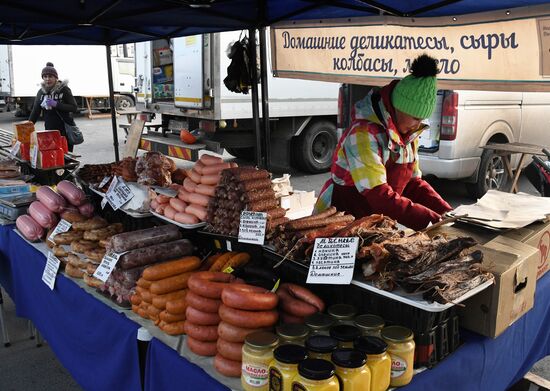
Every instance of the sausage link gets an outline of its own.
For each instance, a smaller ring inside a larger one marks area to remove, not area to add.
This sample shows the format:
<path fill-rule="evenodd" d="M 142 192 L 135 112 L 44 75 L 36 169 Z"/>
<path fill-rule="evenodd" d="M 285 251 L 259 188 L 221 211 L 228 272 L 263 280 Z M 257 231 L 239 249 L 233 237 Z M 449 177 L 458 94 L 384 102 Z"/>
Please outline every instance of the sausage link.
<path fill-rule="evenodd" d="M 186 339 L 188 348 L 194 353 L 201 356 L 215 356 L 217 353 L 217 342 L 209 342 L 201 341 L 189 336 L 188 335 Z"/>
<path fill-rule="evenodd" d="M 222 291 L 226 284 L 233 281 L 236 278 L 230 274 L 221 272 L 211 272 L 195 272 L 190 278 L 188 282 L 189 289 L 201 296 L 214 299 L 220 299 Z"/>
<path fill-rule="evenodd" d="M 187 306 L 186 298 L 182 298 L 178 299 L 172 300 L 166 302 L 166 311 L 170 312 L 172 314 L 185 314 L 185 313 Z"/>
<path fill-rule="evenodd" d="M 221 319 L 226 322 L 239 327 L 248 327 L 252 328 L 271 327 L 278 321 L 278 313 L 276 310 L 264 311 L 250 311 L 240 310 L 228 307 L 222 304 L 219 309 L 219 314 Z"/>
<path fill-rule="evenodd" d="M 204 341 L 208 342 L 212 341 L 216 341 L 218 337 L 217 332 L 217 326 L 205 326 L 197 325 L 187 320 L 186 319 L 184 329 L 186 334 L 200 341 Z"/>
<path fill-rule="evenodd" d="M 238 343 L 226 341 L 218 337 L 217 344 L 218 355 L 219 354 L 225 358 L 231 360 L 238 361 L 242 361 L 242 349 L 243 343 Z"/>
<path fill-rule="evenodd" d="M 278 305 L 278 296 L 274 293 L 263 288 L 244 284 L 230 284 L 223 289 L 221 296 L 222 302 L 227 306 L 238 309 L 245 310 L 272 310 Z"/>
<path fill-rule="evenodd" d="M 293 296 L 300 300 L 304 301 L 317 308 L 318 311 L 321 312 L 325 310 L 325 305 L 323 301 L 317 296 L 308 289 L 296 284 L 287 283 L 283 283 L 279 288 L 280 289 L 286 290 Z"/>
<path fill-rule="evenodd" d="M 217 299 L 213 299 L 201 296 L 190 290 L 189 291 L 186 296 L 187 305 L 196 308 L 200 309 L 205 312 L 210 313 L 218 313 L 219 306 L 221 305 L 221 300 Z"/>
<path fill-rule="evenodd" d="M 257 331 L 264 331 L 269 329 L 263 328 L 247 328 L 235 326 L 224 321 L 221 321 L 218 326 L 218 337 L 230 342 L 244 342 L 247 335 Z"/>
<path fill-rule="evenodd" d="M 241 370 L 242 363 L 239 361 L 235 361 L 226 359 L 222 356 L 220 354 L 216 354 L 214 361 L 214 366 L 217 371 L 221 374 L 225 376 L 232 377 L 241 377 Z"/>
<path fill-rule="evenodd" d="M 291 315 L 298 317 L 303 317 L 311 315 L 319 311 L 315 306 L 314 306 L 304 301 L 299 300 L 292 296 L 286 289 L 281 289 L 280 286 L 276 293 L 279 297 L 279 301 L 281 309 Z"/>
<path fill-rule="evenodd" d="M 218 325 L 221 319 L 217 313 L 211 313 L 205 312 L 193 307 L 188 306 L 186 310 L 186 319 L 195 324 L 203 326 L 209 326 Z"/>

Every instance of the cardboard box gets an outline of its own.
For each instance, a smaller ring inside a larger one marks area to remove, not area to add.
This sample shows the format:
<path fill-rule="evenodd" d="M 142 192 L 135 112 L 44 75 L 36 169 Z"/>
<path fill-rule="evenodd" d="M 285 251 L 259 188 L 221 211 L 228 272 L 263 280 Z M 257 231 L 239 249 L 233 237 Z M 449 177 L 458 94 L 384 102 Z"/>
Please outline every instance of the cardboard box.
<path fill-rule="evenodd" d="M 60 148 L 53 150 L 39 151 L 38 156 L 38 166 L 43 169 L 48 168 L 60 167 L 64 166 L 64 152 L 62 148 Z"/>
<path fill-rule="evenodd" d="M 62 144 L 61 135 L 59 130 L 46 130 L 44 131 L 38 131 L 33 133 L 31 137 L 31 145 L 38 145 L 39 151 L 58 150 L 56 149 L 62 148 Z"/>
<path fill-rule="evenodd" d="M 30 143 L 31 139 L 31 134 L 35 131 L 35 127 L 33 122 L 26 120 L 28 121 L 23 121 L 15 123 L 15 135 L 16 139 L 22 143 Z"/>
<path fill-rule="evenodd" d="M 536 284 L 538 249 L 523 243 L 507 238 L 499 237 L 478 248 L 484 253 L 483 266 L 495 275 L 495 284 L 462 303 L 464 307 L 458 309 L 461 327 L 489 337 L 496 337 L 532 308 L 534 304 L 534 296 Z"/>
<path fill-rule="evenodd" d="M 21 159 L 26 161 L 30 161 L 30 142 L 28 143 L 21 143 L 20 150 L 20 155 Z"/>

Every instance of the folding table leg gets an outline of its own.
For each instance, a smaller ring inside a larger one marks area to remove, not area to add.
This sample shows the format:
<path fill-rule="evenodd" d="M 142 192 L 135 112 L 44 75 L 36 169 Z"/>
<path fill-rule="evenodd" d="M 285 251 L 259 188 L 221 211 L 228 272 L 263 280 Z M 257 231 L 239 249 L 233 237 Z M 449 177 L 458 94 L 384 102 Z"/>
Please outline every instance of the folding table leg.
<path fill-rule="evenodd" d="M 6 324 L 5 321 L 3 302 L 2 292 L 2 288 L 0 286 L 0 325 L 2 336 L 3 342 L 5 347 L 9 347 L 11 344 L 10 342 Z"/>

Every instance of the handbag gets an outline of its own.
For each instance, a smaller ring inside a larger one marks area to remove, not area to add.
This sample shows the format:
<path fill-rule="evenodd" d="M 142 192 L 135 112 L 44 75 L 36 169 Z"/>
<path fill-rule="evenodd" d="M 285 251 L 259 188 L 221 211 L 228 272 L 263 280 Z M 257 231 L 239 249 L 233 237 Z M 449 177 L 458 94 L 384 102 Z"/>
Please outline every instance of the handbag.
<path fill-rule="evenodd" d="M 68 144 L 73 145 L 78 145 L 83 143 L 84 142 L 84 138 L 82 133 L 78 126 L 69 124 L 65 121 L 58 111 L 54 109 L 56 113 L 60 118 L 63 122 L 65 127 L 65 130 L 67 137 Z"/>

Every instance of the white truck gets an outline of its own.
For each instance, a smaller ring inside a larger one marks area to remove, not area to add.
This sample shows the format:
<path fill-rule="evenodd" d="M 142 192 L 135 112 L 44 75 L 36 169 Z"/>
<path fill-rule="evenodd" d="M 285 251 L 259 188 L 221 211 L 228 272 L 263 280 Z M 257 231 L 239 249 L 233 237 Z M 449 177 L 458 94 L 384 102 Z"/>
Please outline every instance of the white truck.
<path fill-rule="evenodd" d="M 429 120 L 430 129 L 422 133 L 420 137 L 419 158 L 421 170 L 424 176 L 431 175 L 444 179 L 464 181 L 471 197 L 480 198 L 488 189 L 498 189 L 506 191 L 510 181 L 502 158 L 491 150 L 480 148 L 490 143 L 518 142 L 549 147 L 550 139 L 548 127 L 550 123 L 550 93 L 536 92 L 510 92 L 455 90 L 438 90 L 436 109 Z M 339 98 L 339 130 L 349 127 L 350 111 L 354 103 L 365 96 L 371 86 L 343 84 L 341 88 Z M 512 166 L 516 167 L 519 154 L 512 155 Z M 531 159 L 526 159 L 525 164 L 530 163 Z"/>
<path fill-rule="evenodd" d="M 230 61 L 225 52 L 232 42 L 239 40 L 240 31 L 190 36 L 174 39 L 136 43 L 136 75 L 137 109 L 162 116 L 162 133 L 151 130 L 142 136 L 140 148 L 162 152 L 173 157 L 196 160 L 200 149 L 207 149 L 219 152 L 224 148 L 235 157 L 254 158 L 255 142 L 251 96 L 230 92 L 223 83 Z M 271 168 L 285 170 L 292 164 L 308 172 L 321 172 L 330 169 L 332 152 L 337 142 L 336 125 L 338 83 L 273 78 L 269 68 L 268 77 L 270 128 Z M 196 144 L 191 145 L 180 142 L 179 135 L 181 128 L 190 131 L 202 129 L 203 135 Z"/>
<path fill-rule="evenodd" d="M 60 45 L 42 46 L 0 45 L 0 111 L 16 108 L 16 116 L 28 116 L 41 82 L 41 71 L 47 62 L 53 62 L 61 80 L 68 79 L 70 87 L 80 110 L 94 109 L 104 111 L 109 111 L 109 91 L 107 67 L 105 48 L 101 46 L 68 46 Z M 133 44 L 112 46 L 111 53 L 113 76 L 113 84 L 115 92 L 115 102 L 117 109 L 131 108 L 135 105 L 133 90 L 135 80 L 134 73 Z"/>

